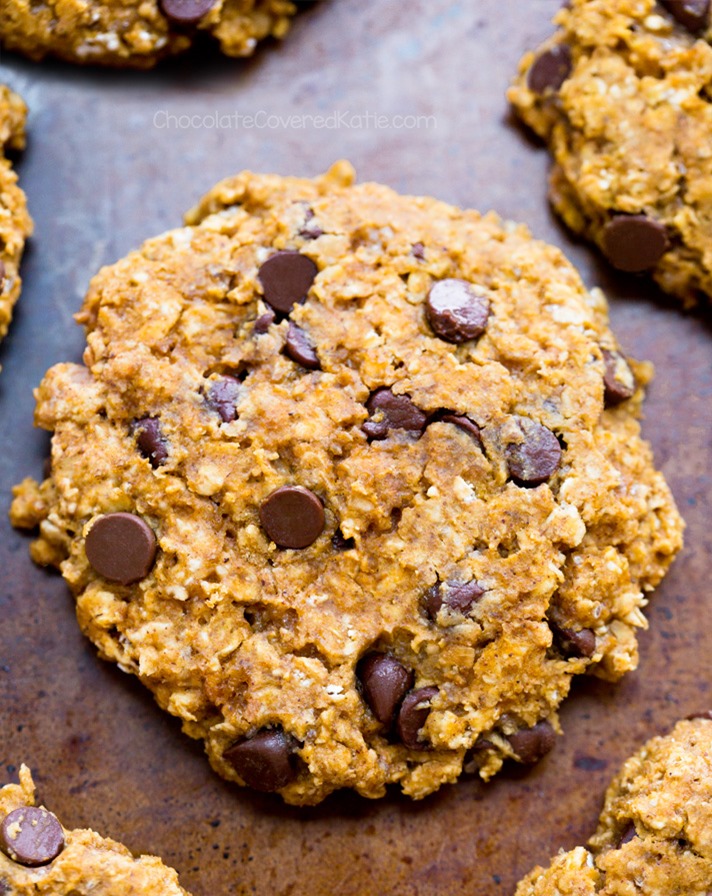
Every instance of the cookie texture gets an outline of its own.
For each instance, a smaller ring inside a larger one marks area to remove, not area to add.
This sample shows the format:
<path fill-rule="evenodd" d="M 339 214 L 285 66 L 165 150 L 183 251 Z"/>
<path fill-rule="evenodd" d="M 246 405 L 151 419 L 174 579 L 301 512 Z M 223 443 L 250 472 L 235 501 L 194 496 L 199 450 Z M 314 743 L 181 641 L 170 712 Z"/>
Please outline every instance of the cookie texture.
<path fill-rule="evenodd" d="M 636 422 L 650 366 L 625 359 L 608 327 L 606 302 L 600 291 L 589 292 L 559 250 L 533 240 L 525 228 L 426 198 L 400 196 L 382 185 L 353 183 L 353 169 L 344 161 L 314 180 L 242 174 L 221 183 L 187 216 L 188 226 L 160 236 L 94 278 L 79 319 L 88 332 L 84 364 L 60 364 L 49 371 L 37 392 L 36 424 L 53 431 L 51 476 L 41 484 L 28 480 L 16 488 L 11 515 L 15 526 L 40 528 L 31 552 L 36 562 L 59 566 L 76 597 L 79 624 L 104 656 L 139 677 L 193 737 L 204 738 L 210 761 L 221 775 L 300 804 L 314 804 L 339 787 L 380 798 L 390 782 L 419 799 L 469 769 L 489 779 L 508 757 L 533 762 L 554 745 L 558 707 L 575 675 L 588 671 L 613 680 L 637 665 L 636 628 L 646 624 L 641 610 L 680 546 L 682 523 Z"/>
<path fill-rule="evenodd" d="M 9 784 L 0 789 L 0 892 L 9 896 L 75 896 L 80 893 L 90 893 L 95 896 L 187 896 L 186 891 L 179 885 L 177 873 L 155 856 L 134 857 L 125 846 L 88 829 L 69 830 L 64 828 L 56 817 L 45 808 L 36 805 L 34 784 L 29 769 L 23 765 L 20 770 L 20 784 Z"/>
<path fill-rule="evenodd" d="M 21 285 L 19 267 L 26 239 L 32 231 L 32 223 L 28 214 L 25 196 L 17 183 L 17 177 L 6 154 L 21 151 L 25 146 L 25 130 L 26 108 L 20 97 L 4 85 L 0 85 L 0 339 L 6 334 L 11 320 L 13 307 L 19 296 Z"/>
<path fill-rule="evenodd" d="M 0 42 L 5 49 L 20 52 L 38 61 L 48 54 L 73 63 L 146 68 L 154 65 L 160 59 L 186 51 L 193 43 L 198 34 L 207 33 L 216 39 L 223 53 L 233 57 L 245 57 L 253 53 L 259 41 L 268 37 L 283 38 L 298 7 L 290 0 L 139 0 L 38 0 L 3 0 L 0 22 Z"/>
<path fill-rule="evenodd" d="M 547 43 L 521 60 L 519 77 L 508 93 L 520 117 L 548 143 L 554 162 L 550 180 L 550 199 L 555 209 L 571 229 L 595 242 L 615 268 L 630 272 L 650 272 L 661 287 L 687 304 L 712 297 L 712 156 L 708 149 L 712 120 L 712 22 L 708 0 L 573 0 L 555 16 L 559 29 Z"/>
<path fill-rule="evenodd" d="M 614 896 L 632 893 L 647 896 L 707 896 L 712 885 L 712 716 L 679 722 L 669 736 L 654 738 L 626 763 L 607 791 L 598 827 L 587 848 L 580 847 L 555 857 L 548 868 L 535 868 L 517 887 L 516 896 L 559 896 L 563 894 Z"/>

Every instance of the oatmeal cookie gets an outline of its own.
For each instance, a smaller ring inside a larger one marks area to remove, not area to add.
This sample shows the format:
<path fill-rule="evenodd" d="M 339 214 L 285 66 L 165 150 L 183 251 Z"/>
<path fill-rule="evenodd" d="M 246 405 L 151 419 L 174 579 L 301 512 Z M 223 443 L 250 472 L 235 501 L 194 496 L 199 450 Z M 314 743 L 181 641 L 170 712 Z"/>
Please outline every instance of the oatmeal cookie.
<path fill-rule="evenodd" d="M 587 848 L 580 847 L 555 857 L 548 868 L 535 868 L 518 886 L 515 896 L 558 896 L 563 893 L 581 896 L 616 896 L 628 893 L 651 896 L 707 896 L 712 886 L 712 713 L 680 722 L 668 736 L 654 738 L 626 763 L 608 789 L 598 827 Z"/>
<path fill-rule="evenodd" d="M 82 892 L 97 896 L 189 896 L 179 884 L 177 873 L 158 858 L 151 856 L 134 857 L 126 847 L 89 829 L 66 830 L 53 814 L 35 802 L 35 788 L 29 769 L 22 765 L 19 784 L 9 784 L 0 789 L 0 893 L 15 896 L 76 896 Z"/>
<path fill-rule="evenodd" d="M 204 739 L 212 765 L 225 777 L 300 804 L 314 804 L 339 787 L 380 798 L 392 782 L 417 799 L 458 778 L 464 766 L 489 778 L 507 757 L 533 762 L 553 745 L 559 706 L 574 675 L 590 671 L 614 680 L 637 664 L 636 628 L 646 624 L 641 610 L 681 544 L 681 520 L 636 421 L 650 369 L 625 357 L 608 327 L 605 298 L 587 290 L 559 250 L 533 240 L 525 228 L 427 198 L 405 197 L 377 184 L 354 185 L 351 166 L 340 162 L 316 180 L 242 174 L 221 183 L 187 216 L 188 226 L 160 236 L 94 278 L 79 319 L 88 332 L 84 364 L 59 364 L 49 371 L 37 393 L 36 423 L 53 432 L 51 476 L 41 484 L 28 480 L 17 487 L 11 520 L 41 532 L 31 551 L 37 563 L 58 565 L 76 596 L 79 624 L 104 656 L 140 678 L 192 736 Z"/>
<path fill-rule="evenodd" d="M 161 59 L 188 50 L 199 32 L 204 32 L 216 38 L 223 53 L 233 57 L 245 57 L 253 53 L 259 41 L 269 37 L 284 38 L 298 5 L 288 0 L 37 0 L 2 0 L 2 16 L 0 20 L 0 43 L 8 50 L 18 51 L 37 61 L 47 55 L 75 63 L 148 68 Z"/>
<path fill-rule="evenodd" d="M 520 115 L 549 145 L 554 163 L 550 181 L 550 200 L 570 229 L 594 241 L 615 267 L 626 272 L 650 272 L 661 287 L 687 304 L 712 297 L 712 154 L 708 149 L 712 123 L 712 22 L 708 0 L 573 0 L 555 16 L 560 30 L 537 51 L 522 58 L 519 77 L 508 96 Z"/>

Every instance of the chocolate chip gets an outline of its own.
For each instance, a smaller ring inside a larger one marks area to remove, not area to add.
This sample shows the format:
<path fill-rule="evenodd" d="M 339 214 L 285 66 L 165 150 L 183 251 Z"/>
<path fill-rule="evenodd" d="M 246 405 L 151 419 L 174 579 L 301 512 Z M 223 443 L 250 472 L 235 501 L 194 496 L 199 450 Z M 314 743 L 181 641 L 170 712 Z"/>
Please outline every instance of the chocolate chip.
<path fill-rule="evenodd" d="M 431 709 L 430 703 L 438 693 L 438 687 L 429 686 L 413 690 L 407 694 L 403 701 L 398 714 L 397 729 L 401 742 L 410 749 L 429 749 L 429 745 L 419 739 L 419 733 L 426 721 Z"/>
<path fill-rule="evenodd" d="M 366 656 L 359 664 L 357 672 L 366 702 L 378 721 L 387 726 L 391 725 L 397 707 L 413 683 L 413 674 L 391 655 L 383 653 L 373 653 Z"/>
<path fill-rule="evenodd" d="M 167 442 L 163 434 L 159 419 L 151 417 L 146 417 L 135 420 L 131 425 L 131 432 L 135 437 L 140 452 L 150 463 L 154 469 L 162 465 L 168 460 L 168 449 Z"/>
<path fill-rule="evenodd" d="M 146 577 L 151 570 L 155 561 L 157 546 L 156 538 L 152 530 L 142 518 L 134 514 L 123 512 L 117 512 L 100 517 L 93 525 L 86 537 L 85 548 L 87 559 L 97 573 L 110 581 L 126 585 L 134 583 Z"/>
<path fill-rule="evenodd" d="M 248 787 L 263 792 L 274 792 L 286 786 L 294 780 L 297 775 L 297 770 L 295 752 L 299 745 L 296 739 L 280 729 L 267 729 L 233 744 L 223 754 L 223 758 L 231 765 Z"/>
<path fill-rule="evenodd" d="M 548 480 L 559 467 L 562 453 L 560 445 L 554 433 L 541 424 L 526 417 L 516 416 L 514 420 L 521 436 L 517 441 L 509 441 L 505 448 L 508 467 L 510 476 L 520 484 L 537 485 Z"/>
<path fill-rule="evenodd" d="M 175 24 L 184 25 L 190 25 L 197 24 L 212 8 L 215 4 L 215 0 L 159 0 L 159 4 L 162 11 L 167 18 Z"/>
<path fill-rule="evenodd" d="M 539 55 L 530 68 L 527 77 L 527 86 L 532 92 L 541 95 L 549 91 L 557 92 L 570 75 L 572 70 L 572 63 L 571 50 L 567 44 L 557 44 Z"/>
<path fill-rule="evenodd" d="M 686 717 L 687 720 L 695 720 L 699 719 L 712 720 L 712 710 L 707 711 L 703 711 L 691 714 Z"/>
<path fill-rule="evenodd" d="M 595 653 L 596 645 L 596 640 L 594 632 L 586 627 L 578 631 L 568 628 L 561 627 L 552 621 L 549 622 L 556 641 L 561 651 L 566 657 L 589 658 Z"/>
<path fill-rule="evenodd" d="M 387 437 L 391 429 L 400 429 L 420 434 L 425 428 L 427 421 L 427 417 L 411 400 L 407 395 L 396 395 L 387 387 L 382 387 L 373 392 L 367 402 L 366 407 L 372 419 L 365 422 L 362 428 L 365 434 L 371 439 L 383 439 Z"/>
<path fill-rule="evenodd" d="M 253 334 L 257 335 L 261 335 L 267 332 L 272 324 L 275 320 L 276 316 L 274 312 L 270 307 L 265 312 L 256 319 L 253 326 Z"/>
<path fill-rule="evenodd" d="M 240 394 L 241 384 L 239 378 L 229 375 L 222 375 L 210 383 L 206 397 L 209 407 L 218 413 L 224 423 L 234 422 L 238 417 L 236 406 Z"/>
<path fill-rule="evenodd" d="M 332 536 L 332 545 L 335 551 L 340 552 L 353 549 L 355 546 L 355 540 L 353 537 L 345 538 L 340 529 L 337 529 Z"/>
<path fill-rule="evenodd" d="M 61 852 L 64 847 L 64 835 L 61 825 L 55 816 L 42 807 L 19 807 L 7 815 L 0 826 L 0 848 L 10 859 L 24 866 L 35 867 L 47 864 L 55 859 Z"/>
<path fill-rule="evenodd" d="M 607 407 L 616 405 L 632 397 L 635 393 L 637 385 L 632 371 L 625 357 L 618 351 L 603 349 L 602 352 L 604 364 L 604 402 Z"/>
<path fill-rule="evenodd" d="M 633 840 L 638 835 L 634 824 L 631 820 L 626 826 L 621 833 L 617 841 L 616 848 L 620 848 L 627 843 Z"/>
<path fill-rule="evenodd" d="M 285 347 L 285 352 L 292 360 L 308 369 L 315 370 L 321 370 L 321 365 L 315 349 L 306 331 L 290 320 Z"/>
<path fill-rule="evenodd" d="M 312 208 L 307 206 L 305 210 L 305 215 L 304 222 L 298 233 L 299 236 L 306 240 L 311 240 L 316 239 L 323 235 L 324 231 L 320 228 L 314 219 L 315 216 Z"/>
<path fill-rule="evenodd" d="M 277 311 L 283 314 L 289 314 L 294 305 L 303 303 L 318 272 L 317 266 L 310 258 L 295 251 L 280 251 L 270 257 L 260 268 L 258 276 L 263 289 L 265 301 Z"/>
<path fill-rule="evenodd" d="M 5 280 L 6 272 L 5 266 L 2 260 L 0 260 L 0 292 L 2 292 L 4 285 Z"/>
<path fill-rule="evenodd" d="M 484 595 L 484 589 L 475 581 L 466 582 L 448 581 L 444 583 L 439 582 L 426 591 L 426 610 L 431 619 L 435 620 L 438 613 L 443 606 L 457 613 L 467 615 L 475 603 Z"/>
<path fill-rule="evenodd" d="M 436 336 L 451 343 L 462 343 L 480 336 L 486 328 L 490 312 L 490 301 L 480 287 L 459 279 L 445 279 L 432 284 L 426 303 L 426 316 Z"/>
<path fill-rule="evenodd" d="M 288 485 L 273 491 L 262 504 L 259 510 L 260 521 L 267 535 L 280 547 L 298 549 L 308 547 L 317 539 L 323 530 L 325 522 L 324 506 L 318 496 L 308 489 L 301 486 Z"/>
<path fill-rule="evenodd" d="M 446 414 L 441 417 L 442 422 L 450 423 L 472 436 L 480 446 L 482 446 L 481 431 L 478 425 L 467 416 L 465 415 Z"/>
<path fill-rule="evenodd" d="M 425 261 L 425 251 L 424 246 L 422 242 L 417 242 L 412 245 L 411 250 L 411 254 L 417 259 L 421 261 Z"/>
<path fill-rule="evenodd" d="M 616 215 L 605 225 L 602 236 L 604 253 L 613 266 L 624 272 L 642 272 L 655 266 L 670 246 L 665 226 L 659 222 L 644 215 Z"/>
<path fill-rule="evenodd" d="M 709 20 L 710 0 L 661 0 L 662 4 L 681 25 L 693 33 L 699 32 L 707 27 Z"/>
<path fill-rule="evenodd" d="M 512 734 L 507 736 L 510 746 L 521 763 L 528 764 L 533 764 L 537 762 L 553 748 L 556 740 L 555 732 L 552 725 L 546 721 L 542 721 L 527 729 L 522 729 Z"/>

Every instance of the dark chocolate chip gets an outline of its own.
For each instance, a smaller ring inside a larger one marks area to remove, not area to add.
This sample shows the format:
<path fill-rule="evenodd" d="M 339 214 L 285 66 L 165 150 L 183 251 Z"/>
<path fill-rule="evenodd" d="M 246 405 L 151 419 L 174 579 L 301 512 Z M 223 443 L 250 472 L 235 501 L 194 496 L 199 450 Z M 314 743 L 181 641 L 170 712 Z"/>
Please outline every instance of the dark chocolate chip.
<path fill-rule="evenodd" d="M 512 734 L 506 736 L 516 757 L 524 764 L 533 764 L 537 762 L 553 748 L 556 740 L 556 735 L 552 725 L 547 721 L 542 721 L 527 729 L 522 729 Z"/>
<path fill-rule="evenodd" d="M 413 690 L 407 694 L 402 703 L 398 714 L 397 729 L 401 742 L 410 749 L 430 749 L 429 745 L 419 739 L 419 733 L 426 721 L 431 709 L 430 703 L 438 693 L 438 687 L 429 686 Z"/>
<path fill-rule="evenodd" d="M 236 406 L 241 391 L 241 381 L 236 377 L 224 374 L 209 383 L 206 399 L 210 408 L 218 413 L 224 423 L 234 422 L 238 417 Z"/>
<path fill-rule="evenodd" d="M 604 364 L 604 402 L 607 407 L 616 405 L 632 397 L 635 393 L 637 385 L 632 371 L 625 357 L 618 351 L 603 349 L 602 352 Z"/>
<path fill-rule="evenodd" d="M 699 719 L 712 720 L 712 710 L 707 711 L 703 711 L 691 714 L 686 717 L 687 720 L 695 720 Z"/>
<path fill-rule="evenodd" d="M 620 848 L 627 843 L 633 840 L 638 835 L 634 824 L 631 820 L 626 826 L 621 833 L 616 844 L 616 848 Z"/>
<path fill-rule="evenodd" d="M 304 222 L 298 233 L 299 236 L 306 240 L 311 240 L 316 239 L 323 235 L 324 231 L 320 228 L 314 219 L 314 212 L 312 208 L 307 206 L 305 210 L 305 215 Z"/>
<path fill-rule="evenodd" d="M 396 395 L 387 387 L 382 387 L 373 392 L 365 405 L 372 418 L 363 424 L 363 431 L 371 439 L 383 439 L 387 437 L 391 429 L 400 429 L 420 434 L 425 428 L 427 421 L 427 417 L 411 400 L 407 395 Z"/>
<path fill-rule="evenodd" d="M 527 86 L 532 92 L 541 95 L 549 91 L 557 92 L 570 75 L 572 70 L 572 63 L 571 50 L 567 44 L 557 44 L 539 55 L 530 68 L 527 77 Z"/>
<path fill-rule="evenodd" d="M 508 467 L 510 476 L 520 484 L 537 485 L 549 479 L 559 467 L 562 453 L 561 447 L 554 433 L 541 424 L 526 417 L 518 416 L 514 418 L 522 438 L 517 441 L 510 441 L 505 448 Z"/>
<path fill-rule="evenodd" d="M 285 352 L 292 360 L 306 368 L 312 370 L 321 370 L 321 365 L 314 346 L 306 332 L 306 331 L 290 320 L 285 347 Z"/>
<path fill-rule="evenodd" d="M 100 517 L 93 525 L 86 537 L 85 548 L 87 559 L 97 573 L 110 581 L 126 585 L 132 584 L 146 577 L 152 569 L 156 556 L 157 544 L 154 532 L 142 518 L 134 514 L 123 512 L 117 512 Z"/>
<path fill-rule="evenodd" d="M 353 549 L 355 546 L 355 540 L 353 537 L 345 538 L 340 529 L 337 529 L 332 536 L 332 545 L 335 550 L 340 552 Z"/>
<path fill-rule="evenodd" d="M 296 778 L 297 772 L 295 752 L 299 745 L 295 738 L 279 729 L 267 729 L 233 744 L 223 754 L 223 758 L 231 765 L 248 787 L 263 792 L 274 792 L 286 786 Z"/>
<path fill-rule="evenodd" d="M 426 591 L 426 610 L 431 619 L 435 619 L 438 613 L 443 606 L 457 613 L 467 615 L 475 603 L 484 595 L 484 589 L 475 581 L 466 582 L 448 581 L 444 583 L 439 582 Z"/>
<path fill-rule="evenodd" d="M 411 250 L 411 254 L 417 259 L 421 261 L 425 261 L 425 250 L 424 246 L 422 242 L 417 242 L 412 245 Z"/>
<path fill-rule="evenodd" d="M 6 816 L 0 826 L 0 849 L 11 859 L 19 864 L 30 867 L 36 867 L 50 863 L 59 855 L 64 847 L 64 835 L 61 825 L 55 816 L 44 808 L 28 806 L 15 809 Z"/>
<path fill-rule="evenodd" d="M 262 504 L 259 510 L 260 521 L 267 535 L 280 547 L 298 549 L 308 547 L 317 539 L 323 530 L 325 522 L 324 506 L 318 496 L 308 489 L 301 486 L 288 485 L 273 491 Z"/>
<path fill-rule="evenodd" d="M 604 226 L 602 238 L 604 253 L 613 266 L 622 271 L 632 273 L 645 271 L 655 266 L 670 246 L 665 225 L 645 215 L 616 215 Z"/>
<path fill-rule="evenodd" d="M 253 326 L 253 334 L 257 335 L 261 335 L 267 332 L 272 324 L 275 320 L 276 316 L 274 312 L 270 307 L 265 312 L 256 319 Z"/>
<path fill-rule="evenodd" d="M 481 431 L 478 425 L 467 416 L 463 415 L 449 414 L 442 415 L 441 421 L 452 424 L 470 435 L 482 446 Z"/>
<path fill-rule="evenodd" d="M 373 653 L 366 656 L 359 664 L 357 672 L 366 702 L 378 721 L 389 727 L 394 717 L 396 709 L 413 683 L 413 674 L 391 655 L 382 653 Z"/>
<path fill-rule="evenodd" d="M 212 8 L 215 4 L 215 0 L 159 0 L 160 7 L 165 16 L 173 23 L 181 25 L 190 25 L 197 24 Z"/>
<path fill-rule="evenodd" d="M 479 337 L 486 328 L 490 312 L 490 301 L 480 287 L 459 279 L 445 279 L 432 284 L 426 303 L 426 313 L 428 321 L 436 336 L 451 343 L 460 343 Z"/>
<path fill-rule="evenodd" d="M 131 432 L 135 437 L 140 452 L 150 463 L 154 469 L 162 465 L 168 460 L 168 445 L 162 431 L 160 419 L 151 417 L 145 417 L 135 420 L 131 425 Z"/>
<path fill-rule="evenodd" d="M 283 314 L 289 314 L 295 304 L 300 304 L 304 302 L 318 271 L 316 264 L 310 258 L 295 251 L 280 251 L 270 257 L 260 268 L 258 276 L 263 289 L 265 301 L 277 311 Z"/>
<path fill-rule="evenodd" d="M 552 632 L 561 651 L 566 657 L 589 658 L 595 653 L 596 645 L 595 633 L 591 629 L 585 628 L 577 631 L 572 629 L 560 627 L 552 621 L 550 625 Z"/>
<path fill-rule="evenodd" d="M 662 4 L 679 23 L 688 30 L 693 33 L 704 30 L 709 22 L 710 0 L 661 0 Z"/>

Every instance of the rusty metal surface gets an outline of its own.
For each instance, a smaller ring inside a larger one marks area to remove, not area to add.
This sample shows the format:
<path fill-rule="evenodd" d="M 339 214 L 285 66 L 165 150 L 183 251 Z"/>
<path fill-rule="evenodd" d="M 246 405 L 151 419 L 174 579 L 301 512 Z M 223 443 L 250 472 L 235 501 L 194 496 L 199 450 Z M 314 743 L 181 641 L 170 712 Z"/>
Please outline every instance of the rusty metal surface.
<path fill-rule="evenodd" d="M 712 501 L 712 319 L 708 311 L 684 313 L 642 282 L 609 273 L 553 220 L 545 202 L 546 153 L 511 121 L 503 94 L 521 52 L 549 33 L 558 0 L 394 3 L 374 0 L 332 0 L 306 8 L 283 47 L 267 46 L 250 62 L 229 62 L 207 51 L 149 73 L 99 72 L 2 56 L 0 78 L 22 92 L 31 106 L 30 146 L 19 167 L 37 228 L 24 268 L 25 288 L 10 335 L 0 348 L 0 740 L 0 779 L 7 780 L 21 760 L 33 766 L 43 799 L 70 826 L 94 826 L 138 851 L 156 853 L 175 866 L 193 896 L 364 894 L 510 894 L 518 877 L 557 851 L 583 841 L 594 826 L 604 786 L 623 759 L 642 741 L 687 713 L 711 706 L 709 576 L 712 545 L 707 509 Z M 72 321 L 91 274 L 155 233 L 179 223 L 184 210 L 218 179 L 243 168 L 311 176 L 339 157 L 350 157 L 362 178 L 385 182 L 404 192 L 424 193 L 528 222 L 536 235 L 560 245 L 591 284 L 601 284 L 611 299 L 614 328 L 628 353 L 655 361 L 658 374 L 648 396 L 644 428 L 688 522 L 686 549 L 650 603 L 650 630 L 641 636 L 641 668 L 618 686 L 579 683 L 561 713 L 565 736 L 535 771 L 503 775 L 488 787 L 467 779 L 416 805 L 395 795 L 374 803 L 337 794 L 316 810 L 285 809 L 278 799 L 237 790 L 212 774 L 198 745 L 188 740 L 134 680 L 98 659 L 76 629 L 71 598 L 60 577 L 30 564 L 27 538 L 10 530 L 5 514 L 11 486 L 25 475 L 40 475 L 48 437 L 32 429 L 32 391 L 51 362 L 80 359 L 84 336 Z M 433 116 L 408 129 L 394 116 Z M 240 117 L 261 114 L 264 127 Z M 286 121 L 286 115 L 327 116 Z"/>

